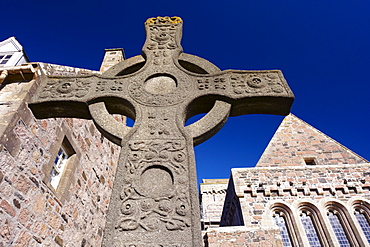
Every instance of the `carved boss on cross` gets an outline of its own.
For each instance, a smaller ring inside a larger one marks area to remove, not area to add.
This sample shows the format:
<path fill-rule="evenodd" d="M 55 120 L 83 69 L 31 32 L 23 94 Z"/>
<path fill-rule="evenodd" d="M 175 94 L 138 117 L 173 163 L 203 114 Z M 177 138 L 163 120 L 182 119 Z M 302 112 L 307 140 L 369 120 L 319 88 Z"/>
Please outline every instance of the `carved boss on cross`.
<path fill-rule="evenodd" d="M 281 72 L 277 70 L 261 71 L 238 71 L 232 70 L 220 71 L 215 65 L 199 57 L 183 53 L 180 43 L 182 31 L 182 20 L 178 17 L 160 17 L 148 19 L 145 24 L 147 36 L 141 55 L 123 61 L 101 75 L 74 77 L 45 78 L 30 103 L 31 109 L 38 118 L 55 117 L 73 117 L 93 119 L 101 132 L 109 139 L 122 147 L 111 199 L 102 246 L 201 246 L 200 218 L 193 147 L 214 135 L 224 124 L 229 116 L 258 113 L 288 115 L 294 97 Z M 116 121 L 111 114 L 121 114 L 135 119 L 135 126 L 128 127 Z M 200 120 L 188 126 L 183 127 L 187 118 L 203 112 L 207 114 Z"/>

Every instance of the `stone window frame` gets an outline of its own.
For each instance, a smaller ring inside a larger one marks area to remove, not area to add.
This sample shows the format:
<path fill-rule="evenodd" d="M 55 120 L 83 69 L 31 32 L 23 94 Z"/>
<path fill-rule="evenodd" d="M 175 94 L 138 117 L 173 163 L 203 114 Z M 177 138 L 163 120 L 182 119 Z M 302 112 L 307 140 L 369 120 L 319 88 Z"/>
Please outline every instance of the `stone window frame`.
<path fill-rule="evenodd" d="M 79 162 L 81 155 L 81 153 L 78 147 L 74 142 L 69 129 L 63 120 L 60 128 L 58 130 L 56 141 L 51 145 L 50 150 L 50 158 L 49 162 L 45 163 L 42 169 L 44 176 L 43 181 L 47 186 L 56 196 L 61 203 L 68 201 L 70 197 L 69 189 L 71 185 L 75 183 L 76 181 L 74 174 Z M 63 172 L 59 184 L 56 190 L 50 183 L 50 179 L 51 173 L 54 167 L 54 162 L 59 150 L 62 145 L 70 155 L 68 159 Z"/>
<path fill-rule="evenodd" d="M 357 217 L 355 216 L 356 212 L 356 211 L 360 211 L 361 214 L 363 214 L 367 221 L 370 226 L 370 205 L 368 202 L 361 200 L 357 200 L 352 204 L 353 214 L 355 217 L 360 226 L 359 228 L 362 229 L 358 231 L 361 231 L 364 235 L 366 240 L 370 243 L 370 239 L 368 235 L 367 237 L 363 230 L 362 227 L 358 221 Z"/>
<path fill-rule="evenodd" d="M 312 222 L 315 228 L 317 236 L 318 236 L 321 246 L 325 247 L 329 247 L 332 246 L 332 242 L 333 242 L 330 236 L 330 234 L 327 227 L 324 222 L 324 220 L 321 214 L 319 209 L 314 205 L 310 203 L 306 202 L 298 206 L 299 217 L 304 210 L 310 214 Z M 301 225 L 302 224 L 301 220 L 301 218 L 299 221 Z M 303 231 L 304 229 L 303 224 L 302 226 Z"/>
<path fill-rule="evenodd" d="M 53 168 L 50 175 L 49 180 L 50 184 L 52 185 L 55 190 L 59 187 L 61 177 L 62 177 L 64 171 L 68 164 L 70 159 L 75 153 L 74 149 L 70 146 L 69 142 L 65 137 L 64 139 L 55 158 Z M 53 180 L 53 178 L 58 178 L 59 176 L 59 180 Z"/>
<path fill-rule="evenodd" d="M 360 233 L 359 233 L 357 228 L 353 221 L 353 219 L 349 213 L 345 206 L 338 202 L 331 201 L 327 203 L 326 202 L 325 211 L 326 209 L 326 214 L 325 214 L 328 220 L 329 223 L 330 221 L 328 216 L 330 211 L 331 211 L 336 215 L 337 215 L 341 225 L 351 246 L 364 246 L 366 245 L 362 240 Z M 334 233 L 335 239 L 335 241 L 338 242 L 337 238 Z M 330 227 L 332 227 L 331 224 Z"/>
<path fill-rule="evenodd" d="M 284 217 L 290 240 L 293 247 L 300 246 L 302 241 L 299 234 L 297 230 L 298 228 L 291 209 L 286 205 L 281 203 L 275 203 L 271 208 L 271 218 L 272 216 L 272 219 L 277 212 L 280 216 Z"/>

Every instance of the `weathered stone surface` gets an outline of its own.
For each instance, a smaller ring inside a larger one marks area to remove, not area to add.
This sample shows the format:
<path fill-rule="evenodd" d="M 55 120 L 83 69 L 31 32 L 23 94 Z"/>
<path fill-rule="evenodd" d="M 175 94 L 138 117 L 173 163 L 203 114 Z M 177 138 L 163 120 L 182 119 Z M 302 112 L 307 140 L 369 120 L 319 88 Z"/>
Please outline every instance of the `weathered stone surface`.
<path fill-rule="evenodd" d="M 222 211 L 228 185 L 228 179 L 204 179 L 200 185 L 200 198 L 202 207 L 201 208 L 201 215 L 202 229 L 205 229 L 215 227 L 219 227 Z"/>
<path fill-rule="evenodd" d="M 328 136 L 292 114 L 290 114 L 283 120 L 257 164 L 256 167 L 264 167 L 299 166 L 306 166 L 305 159 L 314 161 L 314 165 L 331 165 L 350 164 L 367 163 L 368 161 Z"/>
<path fill-rule="evenodd" d="M 7 201 L 3 200 L 0 203 L 0 207 L 6 211 L 7 213 L 13 217 L 16 215 L 16 211 L 14 209 Z"/>
<path fill-rule="evenodd" d="M 239 246 L 258 247 L 282 247 L 283 245 L 280 237 L 280 233 L 278 228 L 273 226 L 271 227 L 260 228 L 254 227 L 237 227 L 232 227 L 210 228 L 204 232 L 204 247 L 224 247 L 228 246 L 233 247 Z"/>
<path fill-rule="evenodd" d="M 80 244 L 85 237 L 86 246 L 100 246 L 102 240 L 101 227 L 105 225 L 106 214 L 110 196 L 111 188 L 107 182 L 101 183 L 96 176 L 102 176 L 111 183 L 114 177 L 120 147 L 110 142 L 99 134 L 91 120 L 73 119 L 54 119 L 38 120 L 34 118 L 26 103 L 34 93 L 40 78 L 44 75 L 82 75 L 91 74 L 91 71 L 48 64 L 37 64 L 38 68 L 34 80 L 27 82 L 7 83 L 0 88 L 0 216 L 0 246 L 58 246 L 54 239 L 58 236 L 62 238 L 64 246 L 75 243 Z M 81 143 L 85 146 L 87 152 L 81 153 L 78 165 L 69 179 L 71 183 L 68 190 L 72 196 L 68 199 L 61 202 L 63 198 L 56 195 L 52 188 L 46 185 L 45 180 L 50 174 L 44 171 L 43 167 L 53 161 L 64 136 L 69 133 L 69 141 L 79 144 L 75 146 L 77 152 Z M 76 216 L 75 212 L 80 212 Z"/>
<path fill-rule="evenodd" d="M 30 234 L 25 231 L 23 232 L 22 232 L 20 236 L 17 241 L 17 243 L 13 246 L 19 247 L 30 246 L 28 245 L 32 237 Z"/>
<path fill-rule="evenodd" d="M 196 179 L 193 146 L 206 140 L 216 133 L 226 121 L 229 115 L 234 116 L 255 113 L 278 114 L 285 115 L 289 113 L 293 99 L 293 95 L 280 71 L 220 71 L 216 66 L 201 58 L 183 53 L 180 43 L 182 31 L 182 20 L 177 17 L 149 18 L 145 24 L 147 36 L 143 49 L 143 55 L 121 62 L 101 75 L 92 75 L 76 77 L 45 77 L 29 105 L 38 118 L 57 117 L 65 117 L 92 118 L 102 133 L 109 139 L 122 147 L 104 235 L 103 246 L 201 246 L 200 215 Z M 128 116 L 136 120 L 134 127 L 128 127 L 118 121 L 110 114 L 120 114 Z M 184 127 L 185 119 L 202 112 L 209 112 L 206 116 L 192 125 Z"/>

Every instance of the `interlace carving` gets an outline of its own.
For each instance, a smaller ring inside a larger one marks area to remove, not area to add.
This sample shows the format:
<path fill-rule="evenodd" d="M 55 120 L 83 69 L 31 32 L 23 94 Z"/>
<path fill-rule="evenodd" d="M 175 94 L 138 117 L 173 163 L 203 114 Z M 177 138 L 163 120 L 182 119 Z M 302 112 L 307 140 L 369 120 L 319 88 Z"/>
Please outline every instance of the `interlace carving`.
<path fill-rule="evenodd" d="M 122 202 L 120 219 L 116 228 L 124 231 L 140 230 L 152 231 L 164 228 L 171 231 L 183 229 L 190 226 L 190 222 L 187 218 L 190 204 L 186 189 L 186 173 L 187 171 L 183 162 L 186 161 L 187 157 L 184 151 L 185 147 L 185 140 L 170 140 L 166 141 L 156 140 L 140 140 L 129 142 L 130 152 L 126 169 L 134 176 L 129 176 L 123 189 L 120 196 Z M 137 176 L 141 176 L 141 180 L 136 180 Z"/>

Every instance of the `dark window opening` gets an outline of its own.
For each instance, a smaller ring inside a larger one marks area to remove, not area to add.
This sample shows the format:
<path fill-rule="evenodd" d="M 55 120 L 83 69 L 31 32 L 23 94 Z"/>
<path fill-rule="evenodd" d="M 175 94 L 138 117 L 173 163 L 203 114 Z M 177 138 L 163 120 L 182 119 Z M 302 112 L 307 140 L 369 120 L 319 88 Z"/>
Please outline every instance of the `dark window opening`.
<path fill-rule="evenodd" d="M 304 160 L 306 165 L 312 166 L 317 165 L 315 159 L 316 158 L 305 158 Z"/>
<path fill-rule="evenodd" d="M 13 55 L 0 55 L 0 64 L 6 64 L 12 56 Z"/>

